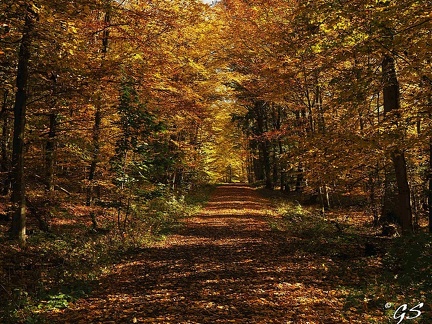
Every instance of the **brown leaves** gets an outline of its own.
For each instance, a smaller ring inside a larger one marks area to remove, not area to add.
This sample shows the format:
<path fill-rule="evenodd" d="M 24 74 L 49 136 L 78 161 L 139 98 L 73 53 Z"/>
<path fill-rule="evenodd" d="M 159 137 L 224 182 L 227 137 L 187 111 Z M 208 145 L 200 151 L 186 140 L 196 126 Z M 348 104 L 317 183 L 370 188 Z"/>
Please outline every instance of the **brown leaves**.
<path fill-rule="evenodd" d="M 74 307 L 61 313 L 46 314 L 48 318 L 54 321 L 148 323 L 341 323 L 363 323 L 362 309 L 343 311 L 346 292 L 340 286 L 350 286 L 354 281 L 350 274 L 355 271 L 347 269 L 345 264 L 303 249 L 301 243 L 289 236 L 270 230 L 266 222 L 268 202 L 258 196 L 254 189 L 240 185 L 219 187 L 202 214 L 188 220 L 183 228 L 165 241 L 155 246 L 141 249 L 137 254 L 126 260 L 103 278 L 99 287 L 90 298 L 79 300 Z"/>

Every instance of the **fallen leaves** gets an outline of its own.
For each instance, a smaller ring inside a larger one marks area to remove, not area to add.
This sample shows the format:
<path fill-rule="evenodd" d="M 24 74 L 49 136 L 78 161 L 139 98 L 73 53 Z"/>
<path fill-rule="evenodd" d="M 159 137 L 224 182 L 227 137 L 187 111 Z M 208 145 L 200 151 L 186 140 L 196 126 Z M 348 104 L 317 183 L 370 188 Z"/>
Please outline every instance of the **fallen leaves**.
<path fill-rule="evenodd" d="M 266 220 L 269 203 L 259 197 L 255 190 L 247 186 L 233 185 L 219 187 L 203 213 L 187 221 L 184 227 L 164 242 L 152 247 L 143 248 L 133 257 L 120 264 L 102 280 L 101 284 L 91 297 L 77 301 L 73 307 L 58 313 L 46 314 L 51 322 L 65 322 L 107 323 L 111 322 L 134 323 L 364 323 L 363 309 L 344 310 L 345 292 L 339 288 L 357 283 L 352 270 L 342 269 L 345 264 L 300 248 L 301 241 L 284 233 L 272 231 Z"/>

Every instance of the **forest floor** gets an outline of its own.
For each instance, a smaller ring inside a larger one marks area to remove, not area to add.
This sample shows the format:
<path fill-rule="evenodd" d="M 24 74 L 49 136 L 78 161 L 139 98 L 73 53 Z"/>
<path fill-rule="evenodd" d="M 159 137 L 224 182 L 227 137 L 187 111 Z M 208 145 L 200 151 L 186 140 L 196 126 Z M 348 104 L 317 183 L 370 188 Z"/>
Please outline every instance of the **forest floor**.
<path fill-rule="evenodd" d="M 366 258 L 361 246 L 330 246 L 324 237 L 305 237 L 299 229 L 298 235 L 275 229 L 274 222 L 281 218 L 272 209 L 270 201 L 259 194 L 257 190 L 249 186 L 233 184 L 218 186 L 207 205 L 200 214 L 186 220 L 184 225 L 155 246 L 139 249 L 130 254 L 103 278 L 88 296 L 77 300 L 66 309 L 49 311 L 42 316 L 52 323 L 371 323 L 397 323 L 386 309 L 391 307 L 385 295 L 369 298 L 365 295 L 355 296 L 356 287 L 365 286 L 377 277 L 377 270 L 380 265 L 378 258 Z M 335 236 L 338 230 L 332 223 L 329 227 Z M 393 311 L 398 305 L 392 305 Z M 313 246 L 308 243 L 315 242 Z"/>

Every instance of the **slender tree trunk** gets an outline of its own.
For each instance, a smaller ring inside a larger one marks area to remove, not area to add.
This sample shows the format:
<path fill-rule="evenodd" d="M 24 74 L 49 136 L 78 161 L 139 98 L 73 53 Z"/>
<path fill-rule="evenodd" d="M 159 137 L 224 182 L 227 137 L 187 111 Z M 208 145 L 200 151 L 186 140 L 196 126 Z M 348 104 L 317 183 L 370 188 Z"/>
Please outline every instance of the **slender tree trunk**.
<path fill-rule="evenodd" d="M 28 4 L 26 11 L 25 21 L 19 53 L 18 62 L 16 88 L 17 86 L 14 108 L 14 125 L 11 178 L 12 188 L 12 201 L 14 210 L 11 229 L 11 237 L 19 240 L 20 245 L 24 246 L 26 242 L 26 206 L 25 191 L 24 168 L 24 143 L 26 116 L 27 87 L 29 76 L 29 63 L 31 54 L 32 32 L 34 27 L 36 16 Z"/>
<path fill-rule="evenodd" d="M 428 218 L 429 224 L 428 222 L 429 232 L 432 233 L 432 138 L 430 138 L 429 153 L 429 166 L 428 193 Z"/>
<path fill-rule="evenodd" d="M 309 124 L 307 129 L 309 132 L 310 133 L 314 133 L 315 131 L 315 123 L 314 121 L 312 107 L 314 106 L 310 103 L 308 105 L 308 113 L 307 111 L 308 120 Z M 310 102 L 310 99 L 308 97 L 308 102 Z"/>
<path fill-rule="evenodd" d="M 95 178 L 97 165 L 99 157 L 100 145 L 100 134 L 101 122 L 102 118 L 101 115 L 100 100 L 97 101 L 94 121 L 93 132 L 93 147 L 92 158 L 89 171 L 88 180 L 89 183 L 87 189 L 87 196 L 86 205 L 90 207 L 93 206 L 94 198 L 94 180 Z M 97 230 L 97 223 L 96 216 L 93 210 L 90 212 L 90 216 L 92 223 L 93 229 Z"/>
<path fill-rule="evenodd" d="M 89 171 L 88 179 L 87 198 L 86 205 L 90 207 L 93 206 L 94 200 L 94 181 L 96 173 L 97 166 L 99 158 L 100 148 L 100 136 L 102 117 L 102 113 L 101 109 L 102 103 L 102 96 L 103 95 L 99 94 L 95 107 L 96 108 L 95 112 L 93 130 L 93 147 L 92 158 Z M 111 6 L 109 0 L 107 0 L 106 5 L 104 18 L 105 28 L 103 32 L 102 39 L 102 54 L 104 58 L 108 52 L 109 38 L 109 28 L 111 13 Z M 97 221 L 95 212 L 91 209 L 90 216 L 92 223 L 93 229 L 97 230 Z"/>
<path fill-rule="evenodd" d="M 54 159 L 55 151 L 55 140 L 57 128 L 57 122 L 58 116 L 56 113 L 52 113 L 49 115 L 50 123 L 48 137 L 45 150 L 46 150 L 45 161 L 46 191 L 54 191 L 54 167 L 55 157 Z"/>
<path fill-rule="evenodd" d="M 2 104 L 1 117 L 3 122 L 2 125 L 1 152 L 1 171 L 4 175 L 2 194 L 6 196 L 9 194 L 10 186 L 10 163 L 8 153 L 9 131 L 8 113 L 7 109 L 8 101 L 9 94 L 7 90 L 4 93 L 3 103 Z"/>
<path fill-rule="evenodd" d="M 305 115 L 306 113 L 304 109 L 302 109 L 301 112 L 299 111 L 296 112 L 296 125 L 299 129 L 299 134 L 305 136 L 308 132 L 308 127 L 307 127 L 303 130 L 305 122 Z M 296 173 L 295 192 L 301 192 L 303 188 L 304 179 L 303 176 L 303 167 L 301 162 L 298 162 L 297 170 Z"/>
<path fill-rule="evenodd" d="M 267 142 L 263 142 L 262 145 L 263 161 L 264 165 L 265 183 L 265 187 L 268 189 L 273 189 L 273 186 L 271 174 L 271 167 L 269 150 Z"/>
<path fill-rule="evenodd" d="M 377 163 L 376 169 L 370 172 L 369 175 L 368 183 L 369 187 L 369 204 L 370 204 L 373 215 L 373 224 L 376 228 L 377 227 L 379 223 L 379 210 L 377 200 L 377 194 L 376 190 L 377 186 L 377 182 L 379 184 L 380 180 L 379 179 L 379 166 Z"/>
<path fill-rule="evenodd" d="M 247 165 L 247 175 L 248 183 L 254 183 L 256 179 L 255 174 L 254 164 L 254 160 L 252 148 L 250 143 L 249 142 L 249 147 L 247 151 L 247 160 L 248 158 Z"/>
<path fill-rule="evenodd" d="M 325 185 L 319 187 L 319 191 L 320 199 L 322 206 L 323 211 L 328 210 L 331 208 L 329 192 L 327 185 L 323 184 Z"/>
<path fill-rule="evenodd" d="M 297 172 L 295 190 L 297 192 L 301 192 L 303 188 L 304 182 L 304 178 L 303 174 L 304 172 L 303 167 L 301 162 L 300 161 L 297 168 Z"/>
<path fill-rule="evenodd" d="M 398 202 L 397 215 L 402 227 L 402 231 L 406 233 L 413 232 L 413 223 L 411 205 L 410 189 L 409 186 L 404 152 L 399 149 L 394 149 L 391 155 L 398 192 Z M 399 85 L 396 72 L 394 59 L 387 54 L 384 58 L 382 65 L 382 69 L 384 85 L 383 93 L 384 99 L 384 112 L 387 116 L 391 112 L 395 112 L 395 117 L 398 118 L 398 111 L 400 107 L 400 94 Z"/>
<path fill-rule="evenodd" d="M 280 160 L 280 181 L 280 189 L 281 191 L 285 191 L 286 189 L 286 173 L 282 164 L 282 161 Z M 279 140 L 278 142 L 279 150 L 279 155 L 281 158 L 283 154 L 283 152 L 284 154 L 282 141 Z"/>
<path fill-rule="evenodd" d="M 260 151 L 262 155 L 262 165 L 264 169 L 264 174 L 265 186 L 268 190 L 273 188 L 271 173 L 271 167 L 270 154 L 269 141 L 265 138 L 261 138 L 259 144 Z M 255 104 L 255 109 L 257 120 L 258 132 L 258 136 L 264 134 L 266 125 L 266 107 L 267 103 L 263 101 L 257 101 Z"/>
<path fill-rule="evenodd" d="M 261 152 L 259 148 L 259 144 L 256 140 L 252 139 L 249 143 L 250 158 L 251 166 L 251 183 L 265 179 L 264 178 L 264 177 L 262 165 L 262 156 Z"/>
<path fill-rule="evenodd" d="M 282 174 L 283 170 L 281 161 L 281 157 L 283 152 L 282 144 L 279 139 L 274 141 L 273 148 L 273 185 L 277 185 L 278 181 L 281 183 L 280 191 L 281 189 L 283 192 Z M 273 128 L 279 132 L 281 128 L 282 110 L 280 106 L 274 106 L 272 111 L 273 115 Z"/>
<path fill-rule="evenodd" d="M 304 72 L 305 96 L 307 101 L 307 113 L 306 110 L 302 110 L 302 115 L 305 119 L 307 116 L 308 122 L 308 126 L 305 130 L 309 133 L 314 133 L 315 131 L 315 122 L 313 116 L 313 110 L 312 110 L 314 105 L 313 98 L 308 87 L 309 82 L 308 82 L 307 78 L 307 74 L 304 67 L 303 66 Z"/>
<path fill-rule="evenodd" d="M 280 178 L 280 191 L 289 191 L 287 190 L 286 177 L 286 173 L 285 171 L 281 171 Z"/>
<path fill-rule="evenodd" d="M 432 233 L 432 136 L 430 136 L 429 139 L 429 164 L 428 185 L 428 201 L 427 199 L 428 205 L 428 224 L 429 232 Z M 427 104 L 430 109 L 432 106 L 432 94 L 430 93 L 429 92 L 427 99 Z M 428 81 L 432 86 L 432 84 L 431 80 L 425 76 L 423 78 L 424 81 Z M 429 114 L 429 120 L 431 120 L 432 116 L 432 114 Z"/>
<path fill-rule="evenodd" d="M 428 193 L 427 197 L 428 215 L 428 228 L 430 233 L 432 233 L 432 136 L 429 136 L 429 158 L 428 183 Z M 430 109 L 432 106 L 432 94 L 430 91 L 431 89 L 429 88 L 429 92 L 427 98 L 427 105 Z M 427 77 L 428 76 L 423 76 L 423 82 L 427 82 L 430 87 L 432 84 L 432 80 Z M 431 119 L 432 115 L 430 112 L 429 115 L 429 122 Z M 427 62 L 430 63 L 430 61 Z"/>
<path fill-rule="evenodd" d="M 315 97 L 317 110 L 318 120 L 318 128 L 320 133 L 325 134 L 326 130 L 324 115 L 323 104 L 321 89 L 319 85 L 317 85 L 316 88 L 316 99 Z M 318 83 L 318 77 L 316 82 Z"/>
<path fill-rule="evenodd" d="M 108 51 L 109 41 L 109 37 L 110 31 L 109 26 L 111 22 L 111 7 L 110 0 L 107 0 L 105 1 L 106 5 L 106 9 L 104 18 L 105 28 L 103 32 L 102 43 L 102 53 L 105 55 Z"/>
<path fill-rule="evenodd" d="M 273 166 L 272 177 L 273 175 L 272 182 L 273 184 L 277 184 L 278 183 L 279 175 L 279 163 L 277 153 L 277 149 L 276 145 L 272 145 L 272 153 L 273 159 L 272 168 Z"/>

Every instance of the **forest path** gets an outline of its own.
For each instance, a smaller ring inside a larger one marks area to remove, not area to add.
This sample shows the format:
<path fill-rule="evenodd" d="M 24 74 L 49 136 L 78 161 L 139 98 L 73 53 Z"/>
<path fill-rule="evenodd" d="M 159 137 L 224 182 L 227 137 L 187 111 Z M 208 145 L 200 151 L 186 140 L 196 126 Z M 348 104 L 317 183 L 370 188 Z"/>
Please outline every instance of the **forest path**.
<path fill-rule="evenodd" d="M 188 219 L 185 225 L 161 245 L 142 249 L 139 253 L 117 265 L 113 273 L 102 279 L 100 284 L 87 298 L 79 300 L 68 309 L 49 315 L 49 322 L 70 323 L 343 323 L 341 316 L 342 303 L 326 278 L 327 270 L 322 265 L 326 262 L 318 256 L 297 249 L 286 235 L 270 230 L 266 214 L 269 208 L 269 202 L 259 196 L 256 190 L 246 185 L 223 185 L 216 189 L 206 207 L 198 216 Z"/>

